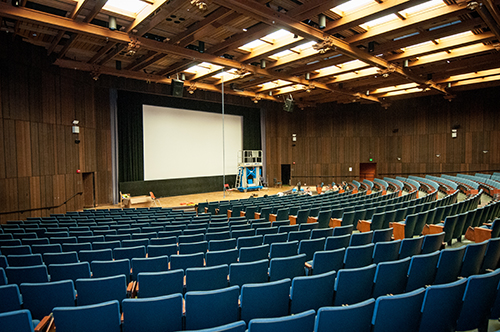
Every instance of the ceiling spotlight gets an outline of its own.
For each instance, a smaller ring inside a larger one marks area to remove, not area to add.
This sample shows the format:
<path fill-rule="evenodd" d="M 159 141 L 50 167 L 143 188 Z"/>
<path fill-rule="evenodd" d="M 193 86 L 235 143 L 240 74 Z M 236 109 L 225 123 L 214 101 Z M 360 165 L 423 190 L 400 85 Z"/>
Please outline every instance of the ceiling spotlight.
<path fill-rule="evenodd" d="M 466 6 L 467 8 L 468 9 L 472 11 L 476 10 L 479 6 L 479 3 L 476 1 L 469 1 Z"/>
<path fill-rule="evenodd" d="M 189 94 L 193 94 L 197 89 L 196 84 L 194 83 L 192 83 L 188 88 L 187 90 Z"/>

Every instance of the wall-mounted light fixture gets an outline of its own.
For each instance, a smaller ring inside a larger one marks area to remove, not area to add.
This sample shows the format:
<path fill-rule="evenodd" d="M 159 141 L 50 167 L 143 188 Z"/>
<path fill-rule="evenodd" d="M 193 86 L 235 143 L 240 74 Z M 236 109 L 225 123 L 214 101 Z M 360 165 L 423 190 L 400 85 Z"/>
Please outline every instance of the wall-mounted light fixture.
<path fill-rule="evenodd" d="M 72 133 L 75 134 L 75 143 L 78 144 L 80 143 L 79 134 L 80 133 L 79 122 L 78 120 L 75 120 L 71 123 L 73 124 L 72 129 Z"/>
<path fill-rule="evenodd" d="M 297 141 L 297 135 L 296 134 L 292 134 L 292 141 L 295 142 Z"/>
<path fill-rule="evenodd" d="M 452 136 L 451 134 L 452 138 L 457 138 L 457 129 L 452 129 Z"/>

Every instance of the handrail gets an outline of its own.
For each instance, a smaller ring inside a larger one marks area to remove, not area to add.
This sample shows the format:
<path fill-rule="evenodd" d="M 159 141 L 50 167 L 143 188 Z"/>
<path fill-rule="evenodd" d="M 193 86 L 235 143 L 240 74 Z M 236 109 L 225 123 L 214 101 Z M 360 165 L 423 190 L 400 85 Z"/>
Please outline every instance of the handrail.
<path fill-rule="evenodd" d="M 55 206 L 45 207 L 36 208 L 21 210 L 5 212 L 0 212 L 0 215 L 6 214 L 21 213 L 33 211 L 42 210 L 46 210 L 58 208 L 65 204 L 72 199 L 78 195 L 83 195 L 83 192 L 78 192 L 74 194 L 69 198 L 65 201 L 59 205 Z"/>

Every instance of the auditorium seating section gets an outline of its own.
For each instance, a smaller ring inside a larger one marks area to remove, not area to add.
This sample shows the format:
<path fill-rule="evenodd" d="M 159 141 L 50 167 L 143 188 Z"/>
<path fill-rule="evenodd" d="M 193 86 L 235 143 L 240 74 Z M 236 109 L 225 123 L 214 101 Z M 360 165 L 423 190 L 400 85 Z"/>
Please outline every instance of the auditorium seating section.
<path fill-rule="evenodd" d="M 198 204 L 197 211 L 163 208 L 90 210 L 8 222 L 0 227 L 0 325 L 18 331 L 31 331 L 38 324 L 37 331 L 53 330 L 55 324 L 58 332 L 98 330 L 103 331 L 268 331 L 272 329 L 291 331 L 402 331 L 458 331 L 483 328 L 490 318 L 500 318 L 500 268 L 500 227 L 500 202 L 493 199 L 490 204 L 479 206 L 485 185 L 475 187 L 468 182 L 474 180 L 462 176 L 460 183 L 448 177 L 429 176 L 357 182 L 351 191 L 312 196 L 294 194 Z M 488 240 L 451 248 L 452 241 L 462 241 L 467 231 L 482 227 L 488 222 L 493 224 Z M 495 179 L 475 175 L 482 183 L 494 186 Z M 459 201 L 459 193 L 467 195 Z"/>

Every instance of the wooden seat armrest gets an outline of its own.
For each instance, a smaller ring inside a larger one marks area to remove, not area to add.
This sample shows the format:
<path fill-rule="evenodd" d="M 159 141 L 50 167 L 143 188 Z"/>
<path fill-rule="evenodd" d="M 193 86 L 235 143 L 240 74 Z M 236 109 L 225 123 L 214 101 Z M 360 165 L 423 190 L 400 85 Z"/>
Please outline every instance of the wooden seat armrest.
<path fill-rule="evenodd" d="M 269 214 L 269 221 L 272 222 L 277 220 L 277 214 Z"/>
<path fill-rule="evenodd" d="M 308 223 L 314 223 L 318 221 L 318 217 L 308 217 L 307 222 Z"/>
<path fill-rule="evenodd" d="M 491 234 L 492 230 L 490 229 L 478 227 L 477 226 L 474 230 L 474 240 L 477 244 L 478 243 L 482 242 L 491 238 Z"/>
<path fill-rule="evenodd" d="M 136 288 L 136 284 L 137 282 L 135 281 L 130 282 L 127 286 L 127 293 L 128 297 L 133 298 L 132 293 L 133 295 L 133 293 Z"/>
<path fill-rule="evenodd" d="M 389 226 L 393 228 L 393 232 L 394 240 L 403 240 L 405 236 L 405 224 L 400 222 L 392 222 Z"/>
<path fill-rule="evenodd" d="M 245 211 L 240 211 L 240 216 L 243 217 L 247 214 L 246 213 Z"/>
<path fill-rule="evenodd" d="M 432 224 L 430 225 L 429 226 L 430 234 L 435 234 L 443 232 L 444 226 Z"/>
<path fill-rule="evenodd" d="M 341 225 L 341 220 L 339 219 L 331 218 L 329 223 L 329 227 L 333 228 L 338 227 L 342 226 Z"/>
<path fill-rule="evenodd" d="M 205 213 L 208 213 L 208 207 L 205 207 L 204 209 Z"/>
<path fill-rule="evenodd" d="M 361 232 L 369 232 L 371 229 L 371 222 L 366 220 L 359 220 L 357 224 L 357 230 L 359 230 Z"/>
<path fill-rule="evenodd" d="M 232 214 L 232 210 L 228 209 L 227 211 L 227 215 L 228 219 L 231 218 Z"/>
<path fill-rule="evenodd" d="M 470 241 L 474 241 L 475 243 L 475 229 L 473 227 L 469 226 L 466 231 L 465 236 L 464 235 L 465 239 L 466 239 Z"/>
<path fill-rule="evenodd" d="M 306 268 L 308 269 L 312 269 L 312 265 L 310 263 L 306 262 L 305 265 Z"/>
<path fill-rule="evenodd" d="M 294 225 L 296 224 L 297 216 L 289 215 L 290 225 Z"/>
<path fill-rule="evenodd" d="M 44 317 L 37 325 L 34 329 L 35 332 L 51 331 L 50 330 L 50 328 L 53 324 L 53 318 L 52 314 L 49 315 Z"/>
<path fill-rule="evenodd" d="M 259 212 L 254 212 L 254 219 L 260 219 L 261 213 Z"/>

